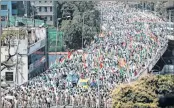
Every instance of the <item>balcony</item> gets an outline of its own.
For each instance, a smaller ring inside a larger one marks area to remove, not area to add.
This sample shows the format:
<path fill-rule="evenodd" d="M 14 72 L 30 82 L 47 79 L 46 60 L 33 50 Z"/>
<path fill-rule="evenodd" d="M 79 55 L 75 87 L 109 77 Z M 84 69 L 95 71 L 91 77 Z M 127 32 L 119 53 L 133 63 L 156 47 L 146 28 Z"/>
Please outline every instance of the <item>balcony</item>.
<path fill-rule="evenodd" d="M 46 45 L 46 39 L 41 39 L 43 40 L 40 40 L 33 44 L 29 46 L 28 51 L 28 55 L 29 55 L 36 51 L 40 49 Z"/>
<path fill-rule="evenodd" d="M 37 15 L 42 16 L 50 16 L 48 15 L 52 16 L 53 14 L 54 13 L 49 11 L 47 12 L 38 12 Z"/>
<path fill-rule="evenodd" d="M 30 29 L 32 30 L 28 32 L 30 33 L 28 33 L 30 38 L 28 40 L 28 47 L 29 45 L 28 50 L 28 55 L 29 55 L 38 50 L 46 45 L 46 29 L 44 28 L 32 28 L 34 29 Z"/>
<path fill-rule="evenodd" d="M 53 6 L 53 4 L 51 3 L 35 3 L 34 6 L 39 7 L 44 7 Z"/>

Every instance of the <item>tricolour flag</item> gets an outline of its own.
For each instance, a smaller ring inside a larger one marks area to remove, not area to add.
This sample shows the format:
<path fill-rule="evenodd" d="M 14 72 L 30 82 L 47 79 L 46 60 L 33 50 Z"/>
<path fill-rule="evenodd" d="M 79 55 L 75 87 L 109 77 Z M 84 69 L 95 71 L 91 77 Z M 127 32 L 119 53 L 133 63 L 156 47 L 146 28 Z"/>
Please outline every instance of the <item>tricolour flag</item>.
<path fill-rule="evenodd" d="M 124 67 L 126 64 L 125 60 L 121 58 L 119 62 L 119 66 L 122 67 Z"/>

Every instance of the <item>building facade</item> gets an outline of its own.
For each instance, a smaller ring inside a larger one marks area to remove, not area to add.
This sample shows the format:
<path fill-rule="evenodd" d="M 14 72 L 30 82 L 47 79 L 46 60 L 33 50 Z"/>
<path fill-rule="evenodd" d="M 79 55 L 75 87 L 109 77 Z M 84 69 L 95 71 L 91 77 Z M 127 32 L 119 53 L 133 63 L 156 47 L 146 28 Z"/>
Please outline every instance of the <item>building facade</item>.
<path fill-rule="evenodd" d="M 40 16 L 42 17 L 40 18 L 45 18 L 46 22 L 46 24 L 51 25 L 55 25 L 55 24 L 57 17 L 57 7 L 56 9 L 57 4 L 56 6 L 57 2 L 55 1 L 49 0 L 47 0 L 43 1 L 45 0 L 42 0 L 38 1 L 33 1 L 31 2 L 31 6 L 35 7 L 35 12 L 36 10 L 35 15 Z"/>
<path fill-rule="evenodd" d="M 7 25 L 7 21 L 8 17 L 14 16 L 18 16 L 20 11 L 18 8 L 19 4 L 18 6 L 19 2 L 20 1 L 14 1 L 2 0 L 1 3 L 1 10 L 0 11 L 1 15 L 2 27 L 6 27 Z"/>
<path fill-rule="evenodd" d="M 30 1 L 24 1 L 23 4 L 24 4 L 25 16 L 28 17 L 31 15 L 30 10 L 31 10 Z"/>
<path fill-rule="evenodd" d="M 11 16 L 12 14 L 12 3 L 13 2 L 9 1 L 2 0 L 1 3 L 1 11 L 0 9 L 1 17 L 1 22 L 2 20 L 1 24 L 2 22 L 2 27 L 5 27 L 7 24 L 7 20 L 6 22 L 8 15 Z"/>
<path fill-rule="evenodd" d="M 10 50 L 8 50 L 9 48 L 9 46 L 7 42 L 6 41 L 2 41 L 2 45 L 1 50 L 2 50 L 1 59 L 2 57 L 1 62 L 6 61 L 8 58 L 9 51 L 11 55 L 15 54 L 8 62 L 9 64 L 13 64 L 15 65 L 9 68 L 5 68 L 1 73 L 2 78 L 6 81 L 6 83 L 11 85 L 16 84 L 22 84 L 28 81 L 28 79 L 32 78 L 43 72 L 47 69 L 48 65 L 47 59 L 48 61 L 47 50 L 47 39 L 46 28 L 36 27 L 32 28 L 18 27 L 10 27 L 8 28 L 3 28 L 3 33 L 4 33 L 10 30 L 14 30 L 18 31 L 23 29 L 24 30 L 26 31 L 26 35 L 24 36 L 20 35 L 20 38 L 17 39 L 17 38 L 12 39 L 10 46 Z M 19 41 L 19 45 L 18 43 Z"/>

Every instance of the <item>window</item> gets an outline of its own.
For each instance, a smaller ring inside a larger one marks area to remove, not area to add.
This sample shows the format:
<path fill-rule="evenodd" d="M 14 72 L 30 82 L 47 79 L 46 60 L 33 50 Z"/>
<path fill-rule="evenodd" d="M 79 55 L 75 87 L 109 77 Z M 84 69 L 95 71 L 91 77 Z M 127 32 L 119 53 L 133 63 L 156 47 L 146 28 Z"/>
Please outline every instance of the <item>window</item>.
<path fill-rule="evenodd" d="M 50 7 L 50 12 L 52 12 L 52 7 Z"/>
<path fill-rule="evenodd" d="M 52 3 L 52 1 L 49 2 Z"/>
<path fill-rule="evenodd" d="M 52 16 L 50 16 L 50 21 L 52 21 Z"/>
<path fill-rule="evenodd" d="M 7 5 L 1 5 L 1 10 L 7 10 Z"/>
<path fill-rule="evenodd" d="M 5 75 L 6 81 L 13 81 L 13 72 L 6 72 Z"/>
<path fill-rule="evenodd" d="M 47 12 L 47 7 L 44 7 L 45 12 Z"/>
<path fill-rule="evenodd" d="M 13 3 L 12 5 L 12 9 L 17 9 L 17 4 Z"/>
<path fill-rule="evenodd" d="M 47 3 L 47 1 L 44 2 Z"/>
<path fill-rule="evenodd" d="M 39 7 L 39 12 L 41 12 L 41 7 Z"/>
<path fill-rule="evenodd" d="M 41 1 L 38 2 L 41 3 Z"/>

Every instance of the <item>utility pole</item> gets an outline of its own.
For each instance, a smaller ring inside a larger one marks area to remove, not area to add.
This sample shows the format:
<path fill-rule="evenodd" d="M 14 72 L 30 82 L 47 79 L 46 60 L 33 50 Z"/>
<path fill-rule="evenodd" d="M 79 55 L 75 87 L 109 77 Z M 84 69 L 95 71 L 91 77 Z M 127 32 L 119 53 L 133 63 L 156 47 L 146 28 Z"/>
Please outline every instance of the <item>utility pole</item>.
<path fill-rule="evenodd" d="M 20 84 L 19 83 L 18 78 L 18 47 L 19 43 L 17 43 L 17 47 L 16 52 L 17 54 L 16 59 L 16 85 Z M 17 41 L 19 38 L 19 29 L 18 32 Z M 19 41 L 18 40 L 18 42 L 19 42 Z"/>
<path fill-rule="evenodd" d="M 83 20 L 82 33 L 82 51 L 83 49 L 83 38 L 84 32 L 83 34 L 84 30 L 84 18 L 85 14 L 83 14 Z"/>
<path fill-rule="evenodd" d="M 57 31 L 56 36 L 56 45 L 55 49 L 56 55 L 56 61 L 58 57 L 57 51 L 58 52 L 57 48 L 58 46 L 58 41 L 57 43 L 58 39 L 59 26 L 59 22 L 61 19 L 62 18 L 57 18 L 57 28 L 56 33 Z"/>
<path fill-rule="evenodd" d="M 58 38 L 58 30 L 59 20 L 57 18 L 57 28 L 56 33 L 57 31 L 56 36 L 56 44 L 55 48 L 56 56 L 56 61 L 57 59 L 57 52 L 58 42 L 57 44 Z"/>
<path fill-rule="evenodd" d="M 33 16 L 34 26 L 35 28 L 35 17 L 34 19 L 35 13 L 35 9 L 36 11 L 35 7 L 35 3 L 34 1 L 34 6 L 32 6 Z"/>
<path fill-rule="evenodd" d="M 0 16 L 0 108 L 2 107 L 2 100 L 1 87 L 1 39 L 2 31 L 1 18 L 1 13 Z M 0 13 L 1 11 L 1 0 L 0 2 Z"/>

